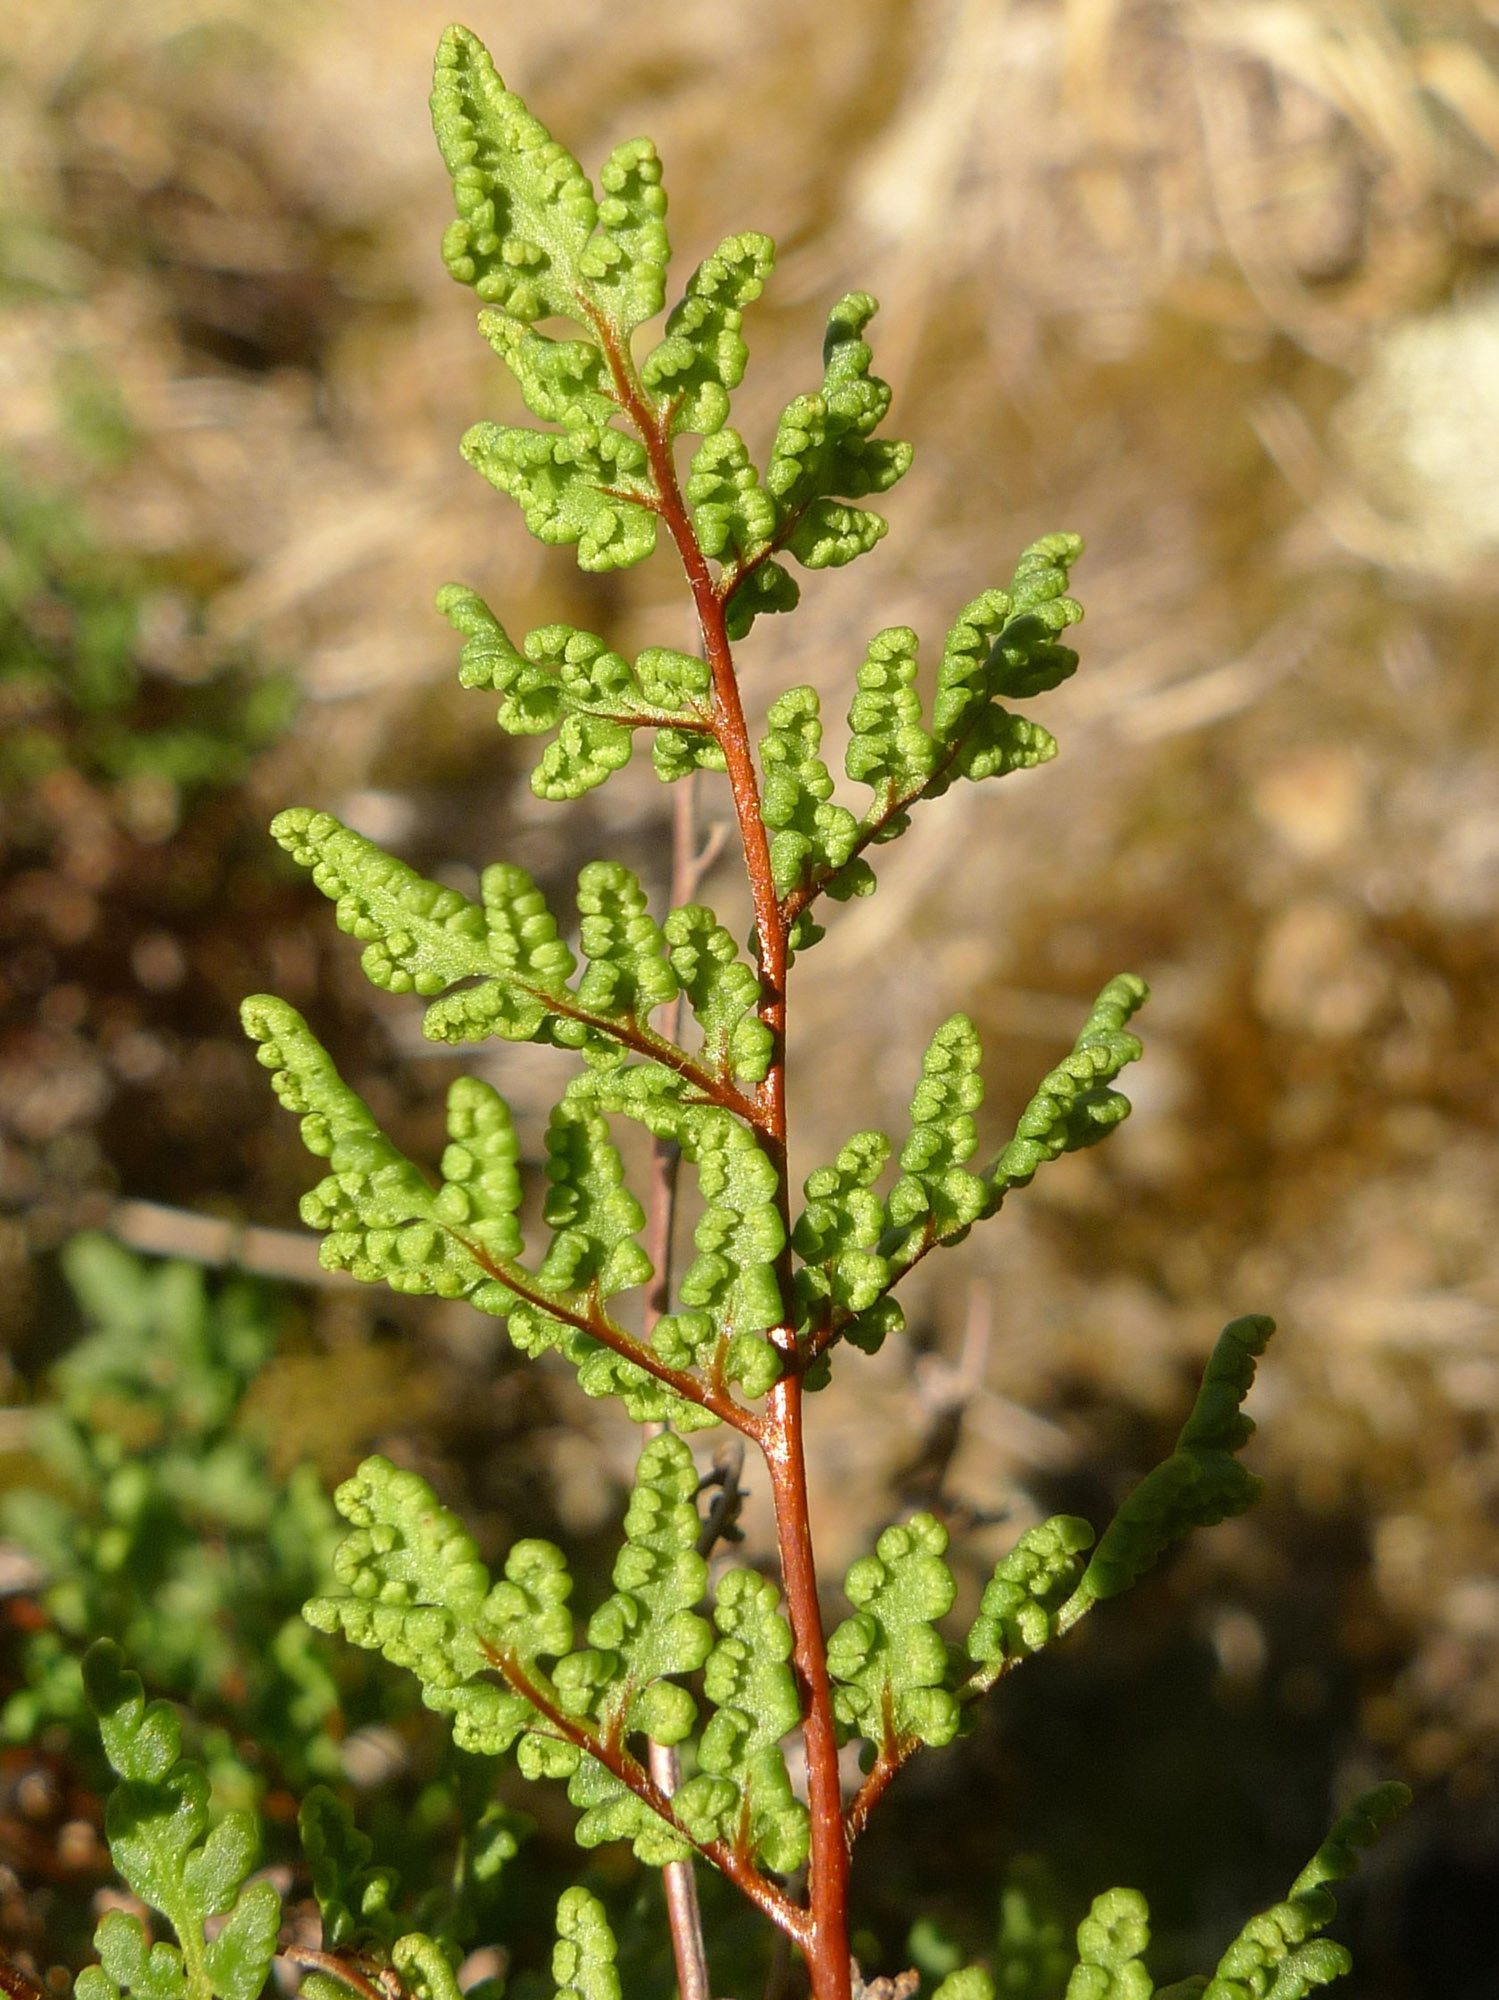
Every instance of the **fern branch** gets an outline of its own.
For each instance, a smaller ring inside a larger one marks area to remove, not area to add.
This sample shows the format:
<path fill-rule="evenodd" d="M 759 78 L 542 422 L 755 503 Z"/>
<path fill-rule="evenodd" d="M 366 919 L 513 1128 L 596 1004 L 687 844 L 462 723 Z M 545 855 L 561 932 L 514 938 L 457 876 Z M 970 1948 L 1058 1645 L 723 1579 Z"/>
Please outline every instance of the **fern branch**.
<path fill-rule="evenodd" d="M 591 1756 L 682 1839 L 714 1865 L 773 1922 L 797 1942 L 806 1942 L 809 1915 L 755 1868 L 746 1848 L 735 1842 L 696 1839 L 677 1814 L 670 1799 L 615 1734 L 597 1732 L 561 1709 L 518 1661 L 482 1639 L 480 1643 L 492 1666 L 515 1692 L 531 1704 L 559 1737 Z"/>

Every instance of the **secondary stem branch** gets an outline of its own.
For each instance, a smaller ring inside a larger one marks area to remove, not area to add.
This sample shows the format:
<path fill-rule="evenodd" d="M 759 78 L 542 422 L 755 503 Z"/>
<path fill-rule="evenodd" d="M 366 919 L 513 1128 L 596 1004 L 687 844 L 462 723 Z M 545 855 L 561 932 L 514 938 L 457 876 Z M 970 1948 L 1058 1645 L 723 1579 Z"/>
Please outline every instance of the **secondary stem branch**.
<path fill-rule="evenodd" d="M 670 1801 L 647 1771 L 616 1739 L 599 1734 L 563 1711 L 536 1679 L 502 1650 L 480 1640 L 491 1665 L 513 1689 L 531 1703 L 555 1733 L 596 1760 L 678 1834 L 714 1864 L 770 1919 L 802 1943 L 808 1930 L 807 1915 L 755 1869 L 747 1854 L 724 1840 L 697 1841 L 680 1822 Z"/>

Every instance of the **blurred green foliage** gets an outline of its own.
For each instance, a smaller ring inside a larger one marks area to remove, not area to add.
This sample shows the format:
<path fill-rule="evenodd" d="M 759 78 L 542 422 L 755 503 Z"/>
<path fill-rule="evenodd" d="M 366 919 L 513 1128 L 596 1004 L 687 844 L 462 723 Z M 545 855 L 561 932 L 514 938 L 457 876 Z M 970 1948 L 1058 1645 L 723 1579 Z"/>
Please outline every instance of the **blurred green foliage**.
<path fill-rule="evenodd" d="M 275 1346 L 279 1309 L 274 1293 L 245 1279 L 212 1286 L 193 1265 L 142 1261 L 103 1236 L 82 1236 L 64 1252 L 64 1269 L 90 1329 L 53 1369 L 50 1397 L 33 1410 L 32 1447 L 42 1479 L 10 1489 L 0 1503 L 0 1522 L 38 1566 L 47 1625 L 27 1638 L 21 1655 L 25 1682 L 0 1712 L 0 1730 L 11 1743 L 26 1742 L 51 1723 L 92 1736 L 79 1663 L 84 1646 L 103 1635 L 118 1641 L 153 1687 L 190 1704 L 204 1720 L 203 1749 L 220 1794 L 245 1802 L 257 1796 L 271 1771 L 284 1783 L 339 1776 L 344 1701 L 369 1707 L 361 1677 L 336 1679 L 329 1649 L 302 1622 L 300 1604 L 325 1578 L 337 1532 L 336 1516 L 310 1465 L 276 1477 L 264 1442 L 239 1425 L 243 1397 Z"/>
<path fill-rule="evenodd" d="M 283 732 L 295 703 L 290 677 L 257 675 L 243 658 L 212 653 L 201 641 L 201 604 L 168 589 L 141 558 L 100 543 L 76 495 L 48 488 L 14 463 L 0 465 L 0 790 L 34 785 L 59 768 L 73 767 L 94 783 L 156 782 L 179 795 L 234 784 L 244 776 L 251 757 Z M 65 376 L 66 393 L 79 405 L 76 420 L 107 451 L 125 445 L 106 390 L 91 376 Z"/>

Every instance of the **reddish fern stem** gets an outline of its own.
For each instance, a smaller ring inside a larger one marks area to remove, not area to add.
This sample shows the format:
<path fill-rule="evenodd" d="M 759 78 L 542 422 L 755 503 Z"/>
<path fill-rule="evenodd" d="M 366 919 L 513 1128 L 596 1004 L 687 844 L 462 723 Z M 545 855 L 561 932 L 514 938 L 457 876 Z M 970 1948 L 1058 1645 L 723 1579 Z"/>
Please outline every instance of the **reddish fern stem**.
<path fill-rule="evenodd" d="M 691 590 L 713 688 L 715 733 L 725 758 L 753 904 L 761 991 L 760 1015 L 772 1032 L 771 1063 L 758 1094 L 759 1132 L 777 1174 L 778 1201 L 788 1245 L 778 1262 L 783 1301 L 790 1298 L 790 1200 L 787 1153 L 786 1075 L 786 988 L 788 929 L 774 881 L 751 745 L 726 626 L 726 591 L 714 579 L 697 539 L 676 471 L 668 417 L 657 415 L 640 387 L 631 359 L 606 321 L 592 320 L 609 367 L 618 404 L 645 445 L 657 499 L 656 512 L 670 533 Z M 782 1354 L 784 1373 L 770 1393 L 765 1419 L 756 1434 L 770 1473 L 784 1586 L 802 1698 L 811 1827 L 808 1922 L 798 1939 L 808 1964 L 814 2000 L 852 2000 L 848 1937 L 848 1849 L 843 1822 L 838 1752 L 810 1526 L 802 1403 L 804 1361 L 789 1321 L 769 1336 Z"/>

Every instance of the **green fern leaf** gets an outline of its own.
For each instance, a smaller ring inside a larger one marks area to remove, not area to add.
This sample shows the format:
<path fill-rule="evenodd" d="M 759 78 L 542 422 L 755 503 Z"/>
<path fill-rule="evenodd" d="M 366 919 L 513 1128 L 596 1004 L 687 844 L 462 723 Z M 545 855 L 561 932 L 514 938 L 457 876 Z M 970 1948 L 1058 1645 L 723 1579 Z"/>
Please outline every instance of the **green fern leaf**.
<path fill-rule="evenodd" d="M 684 494 L 693 510 L 693 523 L 702 553 L 722 563 L 751 561 L 770 545 L 777 527 L 775 503 L 761 485 L 759 475 L 737 430 L 725 427 L 706 437 L 694 456 Z"/>
<path fill-rule="evenodd" d="M 558 1941 L 553 1951 L 551 1969 L 555 1987 L 554 2000 L 621 2000 L 621 1986 L 615 1963 L 618 1948 L 602 1904 L 581 1887 L 571 1887 L 564 1892 L 558 1903 L 556 1923 Z"/>
<path fill-rule="evenodd" d="M 1060 1613 L 1078 1583 L 1084 1568 L 1083 1555 L 1095 1541 L 1092 1527 L 1079 1517 L 1057 1516 L 1026 1532 L 997 1565 L 982 1597 L 979 1613 L 965 1641 L 965 1651 L 980 1669 L 972 1685 L 985 1688 L 1009 1666 L 1041 1650 L 1058 1633 Z"/>
<path fill-rule="evenodd" d="M 694 1503 L 699 1478 L 689 1450 L 670 1432 L 650 1441 L 638 1461 L 624 1528 L 625 1540 L 612 1573 L 617 1592 L 594 1613 L 587 1628 L 588 1649 L 559 1662 L 554 1678 L 568 1713 L 591 1716 L 603 1736 L 639 1732 L 662 1744 L 677 1744 L 690 1734 L 697 1716 L 692 1694 L 668 1677 L 696 1672 L 708 1657 L 713 1637 L 708 1623 L 693 1610 L 707 1592 L 707 1564 L 695 1548 L 701 1527 Z"/>
<path fill-rule="evenodd" d="M 1066 2000 L 1150 2000 L 1155 1988 L 1141 1957 L 1151 1939 L 1145 1898 L 1132 1889 L 1116 1888 L 1097 1897 L 1077 1932 L 1078 1964 L 1067 1983 Z"/>
<path fill-rule="evenodd" d="M 623 1166 L 604 1117 L 576 1098 L 565 1098 L 552 1112 L 546 1136 L 548 1189 L 542 1216 L 554 1235 L 539 1272 L 542 1283 L 557 1292 L 578 1293 L 595 1290 L 602 1298 L 650 1279 L 652 1266 L 635 1237 L 644 1224 L 643 1210 L 625 1183 Z"/>
<path fill-rule="evenodd" d="M 753 1571 L 734 1568 L 719 1578 L 712 1615 L 720 1636 L 707 1661 L 703 1690 L 715 1709 L 698 1746 L 699 1772 L 676 1795 L 677 1811 L 695 1837 L 745 1841 L 762 1865 L 786 1874 L 806 1860 L 810 1836 L 807 1808 L 793 1795 L 780 1742 L 802 1719 L 791 1663 L 793 1640 L 773 1583 Z"/>
<path fill-rule="evenodd" d="M 492 348 L 509 367 L 529 411 L 543 421 L 555 423 L 569 431 L 605 425 L 618 413 L 605 357 L 595 342 L 585 339 L 558 340 L 538 333 L 508 312 L 487 309 L 479 314 L 478 327 Z"/>
<path fill-rule="evenodd" d="M 1240 1465 L 1236 1456 L 1256 1428 L 1239 1408 L 1254 1379 L 1256 1362 L 1274 1330 L 1274 1321 L 1260 1314 L 1238 1318 L 1223 1329 L 1210 1357 L 1199 1394 L 1172 1456 L 1154 1469 L 1121 1505 L 1102 1537 L 1075 1593 L 1059 1615 L 1064 1631 L 1094 1602 L 1120 1594 L 1154 1566 L 1166 1549 L 1196 1527 L 1211 1526 L 1247 1510 L 1261 1494 L 1262 1482 Z"/>
<path fill-rule="evenodd" d="M 630 567 L 644 559 L 656 546 L 657 519 L 645 448 L 638 440 L 606 425 L 584 422 L 555 434 L 481 421 L 466 432 L 459 446 L 466 461 L 497 489 L 518 501 L 529 532 L 545 545 L 576 546 L 579 568 L 598 573 Z"/>
<path fill-rule="evenodd" d="M 749 232 L 726 238 L 689 279 L 684 297 L 669 316 L 663 339 L 646 357 L 640 372 L 645 387 L 673 408 L 673 431 L 706 437 L 721 430 L 728 416 L 730 392 L 742 381 L 748 353 L 741 331 L 744 308 L 758 298 L 774 264 L 774 244 L 765 236 Z"/>
<path fill-rule="evenodd" d="M 412 2000 L 462 2000 L 450 1956 L 435 1939 L 421 1932 L 412 1932 L 398 1939 L 392 1947 L 391 1958 L 395 1969 Z"/>
<path fill-rule="evenodd" d="M 303 1221 L 325 1235 L 319 1254 L 325 1268 L 348 1271 L 361 1282 L 386 1282 L 399 1291 L 471 1298 L 491 1310 L 508 1310 L 508 1304 L 476 1297 L 493 1285 L 493 1265 L 516 1257 L 520 1248 L 517 1149 L 508 1107 L 488 1085 L 464 1077 L 450 1086 L 443 1186 L 435 1189 L 381 1132 L 364 1102 L 346 1085 L 299 1013 L 272 996 L 257 996 L 243 1003 L 242 1017 L 286 1109 L 302 1115 L 302 1135 L 310 1153 L 328 1159 L 332 1171 L 302 1202 Z"/>
<path fill-rule="evenodd" d="M 279 1000 L 261 995 L 243 1005 L 244 1020 L 287 1108 L 303 1114 L 303 1141 L 334 1170 L 302 1200 L 302 1219 L 325 1235 L 319 1254 L 324 1266 L 405 1292 L 466 1299 L 483 1311 L 508 1319 L 512 1343 L 530 1356 L 557 1347 L 578 1368 L 580 1385 L 590 1396 L 620 1395 L 635 1421 L 670 1421 L 685 1429 L 715 1424 L 715 1415 L 667 1388 L 645 1367 L 593 1338 L 574 1322 L 616 1293 L 649 1280 L 652 1265 L 636 1238 L 644 1220 L 601 1112 L 623 1094 L 608 1079 L 658 1073 L 680 1091 L 680 1079 L 651 1065 L 584 1075 L 553 1110 L 547 1134 L 549 1188 L 542 1211 L 553 1237 L 537 1274 L 522 1268 L 517 1149 L 508 1107 L 487 1084 L 458 1078 L 449 1090 L 449 1135 L 438 1189 L 380 1131 L 367 1107 L 345 1084 L 299 1014 Z M 731 1252 L 752 1249 L 767 1233 L 764 1213 L 748 1218 L 704 1215 L 699 1231 L 723 1230 Z M 763 1342 L 730 1339 L 727 1380 L 760 1380 Z M 743 1282 L 751 1299 L 765 1274 L 733 1268 L 725 1296 Z M 681 1118 L 680 1104 L 673 1103 L 670 1124 Z"/>
<path fill-rule="evenodd" d="M 739 954 L 734 939 L 705 905 L 691 904 L 672 911 L 663 926 L 671 963 L 703 1034 L 703 1057 L 710 1070 L 721 1077 L 731 1076 L 748 1085 L 758 1084 L 767 1073 L 774 1043 L 770 1029 L 759 1017 L 760 985 L 757 973 Z"/>
<path fill-rule="evenodd" d="M 1043 538 L 1023 552 L 1008 591 L 989 590 L 967 606 L 949 632 L 938 674 L 931 729 L 943 758 L 925 796 L 939 797 L 957 776 L 985 777 L 1044 761 L 1055 755 L 1056 745 L 1048 733 L 994 706 L 998 698 L 1026 699 L 1054 687 L 1076 670 L 1077 656 L 1055 636 L 1082 617 L 1081 607 L 1066 594 L 1069 569 L 1081 553 L 1082 543 L 1076 535 L 1054 534 Z"/>
<path fill-rule="evenodd" d="M 871 352 L 861 335 L 877 308 L 868 294 L 850 293 L 831 312 L 823 345 L 824 379 L 821 392 L 797 397 L 781 415 L 764 482 L 777 507 L 777 542 L 810 569 L 842 565 L 875 545 L 887 530 L 885 520 L 873 512 L 844 504 L 891 488 L 909 468 L 913 451 L 908 443 L 874 438 L 872 434 L 889 409 L 889 386 L 870 373 Z"/>
<path fill-rule="evenodd" d="M 885 1743 L 888 1721 L 897 1742 L 913 1738 L 937 1747 L 953 1740 L 961 1719 L 959 1704 L 946 1686 L 948 1650 L 933 1622 L 951 1609 L 957 1589 L 945 1559 L 948 1531 L 930 1514 L 918 1513 L 905 1525 L 887 1528 L 878 1539 L 875 1554 L 857 1560 L 845 1575 L 844 1591 L 857 1610 L 830 1634 L 827 1653 L 835 1717 L 846 1732 L 861 1735 L 878 1745 Z"/>
<path fill-rule="evenodd" d="M 664 1316 L 652 1333 L 651 1351 L 667 1366 L 721 1372 L 724 1380 L 740 1383 L 751 1398 L 765 1394 L 780 1374 L 780 1359 L 763 1334 L 784 1322 L 784 1308 L 775 1266 L 786 1239 L 776 1199 L 777 1179 L 773 1165 L 747 1127 L 725 1109 L 687 1102 L 682 1078 L 657 1064 L 598 1069 L 573 1081 L 564 1101 L 595 1117 L 607 1110 L 636 1118 L 657 1136 L 675 1140 L 696 1172 L 704 1205 L 694 1230 L 695 1257 L 682 1276 L 678 1296 L 685 1311 Z"/>
<path fill-rule="evenodd" d="M 665 220 L 667 207 L 661 164 L 652 141 L 642 136 L 616 147 L 601 168 L 597 229 L 583 251 L 579 266 L 592 294 L 615 326 L 627 333 L 663 310 L 670 249 Z"/>
<path fill-rule="evenodd" d="M 790 689 L 771 706 L 759 758 L 764 776 L 761 807 L 764 824 L 771 829 L 770 854 L 775 886 L 784 897 L 812 873 L 840 870 L 851 857 L 859 830 L 853 814 L 833 801 L 833 780 L 819 754 L 822 730 L 817 693 L 810 686 Z"/>
<path fill-rule="evenodd" d="M 666 954 L 662 932 L 649 915 L 646 895 L 634 873 L 617 862 L 595 862 L 586 865 L 577 880 L 581 949 L 588 963 L 577 989 L 580 1004 L 591 1014 L 644 1024 L 656 1008 L 677 998 L 678 977 Z"/>
<path fill-rule="evenodd" d="M 851 735 L 844 765 L 849 777 L 872 788 L 875 798 L 863 824 L 880 826 L 879 839 L 893 838 L 909 822 L 897 811 L 897 802 L 919 798 L 930 780 L 938 763 L 938 746 L 924 726 L 921 698 L 914 685 L 918 667 L 917 633 L 905 626 L 883 629 L 871 639 L 857 677 L 857 691 L 848 716 Z"/>
<path fill-rule="evenodd" d="M 1012 1188 L 1028 1185 L 1041 1163 L 1099 1142 L 1130 1113 L 1129 1099 L 1109 1087 L 1125 1066 L 1144 1053 L 1137 1037 L 1126 1031 L 1126 1024 L 1148 997 L 1148 987 L 1137 975 L 1123 974 L 1110 981 L 1101 992 L 1069 1056 L 1044 1079 L 1022 1115 L 1015 1134 L 984 1178 L 989 1188 L 984 1213 L 993 1214 Z"/>
<path fill-rule="evenodd" d="M 438 593 L 437 606 L 464 638 L 458 677 L 464 686 L 492 689 L 504 696 L 496 718 L 503 729 L 518 736 L 560 732 L 531 777 L 533 793 L 556 801 L 579 797 L 629 761 L 636 729 L 649 728 L 670 735 L 669 760 L 679 739 L 688 739 L 695 762 L 722 767 L 723 753 L 709 732 L 710 671 L 702 660 L 661 647 L 644 651 L 632 666 L 594 635 L 562 624 L 533 630 L 518 650 L 480 597 L 461 585 L 447 585 Z"/>
<path fill-rule="evenodd" d="M 698 1255 L 683 1274 L 678 1294 L 685 1307 L 709 1313 L 728 1343 L 728 1379 L 741 1379 L 750 1395 L 763 1394 L 780 1372 L 772 1349 L 758 1336 L 782 1323 L 785 1310 L 774 1266 L 786 1240 L 776 1200 L 778 1183 L 774 1167 L 751 1133 L 727 1112 L 709 1106 L 691 1111 L 683 1122 L 683 1152 L 696 1168 L 705 1207 L 693 1234 Z"/>
<path fill-rule="evenodd" d="M 735 643 L 747 636 L 757 616 L 764 614 L 786 613 L 795 609 L 800 601 L 800 587 L 791 573 L 780 563 L 764 556 L 755 560 L 742 580 L 736 584 L 726 606 L 725 625 L 728 638 Z"/>
<path fill-rule="evenodd" d="M 365 1939 L 391 1944 L 401 1928 L 392 1906 L 397 1879 L 392 1869 L 372 1866 L 372 1841 L 356 1827 L 350 1808 L 325 1786 L 318 1785 L 308 1792 L 299 1807 L 298 1824 L 303 1855 L 308 1865 L 321 1919 L 323 1948 L 337 1950 Z"/>
<path fill-rule="evenodd" d="M 916 1244 L 932 1240 L 957 1241 L 984 1211 L 986 1184 L 964 1167 L 978 1144 L 973 1113 L 982 1102 L 981 1051 L 975 1027 L 967 1015 L 955 1014 L 937 1030 L 923 1058 L 921 1078 L 911 1103 L 912 1131 L 900 1153 L 901 1176 L 886 1203 L 887 1226 L 904 1237 L 891 1263 L 907 1262 Z"/>
<path fill-rule="evenodd" d="M 792 1244 L 803 1265 L 795 1278 L 799 1325 L 806 1325 L 832 1308 L 858 1317 L 875 1304 L 890 1282 L 890 1264 L 877 1248 L 885 1227 L 885 1205 L 872 1190 L 892 1151 L 889 1138 L 875 1130 L 855 1133 L 844 1145 L 833 1165 L 818 1169 L 803 1183 L 807 1204 L 793 1229 Z"/>
<path fill-rule="evenodd" d="M 581 166 L 504 86 L 484 45 L 467 29 L 451 26 L 442 36 L 437 53 L 431 106 L 434 131 L 453 182 L 457 216 L 443 238 L 443 257 L 452 276 L 523 323 L 552 314 L 576 317 L 583 258 L 598 218 L 593 192 Z"/>
<path fill-rule="evenodd" d="M 302 865 L 311 868 L 315 884 L 335 902 L 338 925 L 367 945 L 361 962 L 367 977 L 384 990 L 436 996 L 462 980 L 480 980 L 425 1012 L 424 1031 L 430 1039 L 454 1042 L 497 1034 L 512 1041 L 550 1037 L 551 1002 L 563 997 L 575 963 L 540 892 L 523 869 L 500 863 L 483 872 L 480 903 L 430 882 L 327 814 L 297 807 L 276 816 L 271 834 Z"/>
<path fill-rule="evenodd" d="M 1251 1919 L 1224 1955 L 1201 2000 L 1298 2000 L 1351 1970 L 1351 1957 L 1342 1945 L 1317 1936 L 1336 1915 L 1336 1901 L 1328 1886 L 1355 1873 L 1360 1850 L 1374 1845 L 1384 1827 L 1408 1805 L 1411 1795 L 1406 1786 L 1390 1782 L 1363 1794 L 1335 1823 L 1322 1847 L 1294 1883 L 1286 1900 Z"/>
<path fill-rule="evenodd" d="M 111 1640 L 100 1640 L 84 1655 L 84 1692 L 99 1721 L 106 1755 L 121 1781 L 107 1800 L 105 1828 L 114 1864 L 134 1894 L 169 1921 L 179 1943 L 150 1945 L 140 1920 L 117 1910 L 106 1915 L 94 1938 L 102 1963 L 79 1977 L 84 2000 L 117 2000 L 121 1993 L 158 2000 L 257 2000 L 270 1968 L 281 1917 L 280 1897 L 268 1881 L 245 1884 L 258 1847 L 255 1821 L 244 1811 L 232 1811 L 210 1825 L 208 1776 L 201 1766 L 181 1760 L 179 1723 L 167 1702 L 146 1703 L 141 1683 Z M 212 1938 L 204 1928 L 219 1917 Z"/>
<path fill-rule="evenodd" d="M 317 1631 L 341 1631 L 349 1641 L 416 1675 L 426 1706 L 451 1717 L 455 1741 L 462 1748 L 486 1755 L 501 1754 L 540 1719 L 529 1700 L 491 1677 L 508 1662 L 545 1689 L 551 1685 L 537 1662 L 572 1650 L 573 1624 L 566 1605 L 573 1587 L 560 1552 L 545 1542 L 529 1540 L 515 1544 L 506 1560 L 504 1580 L 492 1586 L 472 1540 L 457 1519 L 437 1503 L 425 1481 L 373 1456 L 335 1493 L 335 1504 L 353 1529 L 336 1550 L 333 1575 L 346 1594 L 312 1598 L 303 1612 Z"/>

